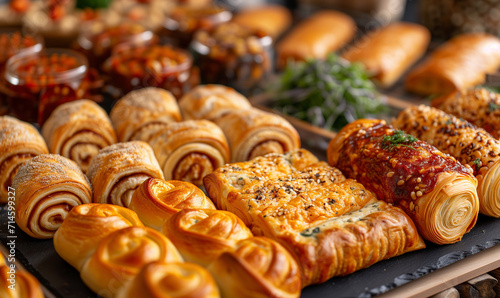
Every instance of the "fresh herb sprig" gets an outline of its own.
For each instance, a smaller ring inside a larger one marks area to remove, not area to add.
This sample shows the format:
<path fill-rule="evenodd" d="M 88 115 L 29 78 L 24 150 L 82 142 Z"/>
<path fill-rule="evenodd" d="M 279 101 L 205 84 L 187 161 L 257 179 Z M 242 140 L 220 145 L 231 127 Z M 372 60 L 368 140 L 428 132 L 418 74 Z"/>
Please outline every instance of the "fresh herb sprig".
<path fill-rule="evenodd" d="M 392 135 L 385 135 L 382 140 L 382 147 L 385 149 L 392 150 L 396 148 L 394 147 L 399 147 L 401 146 L 410 148 L 414 150 L 416 150 L 413 146 L 409 145 L 417 141 L 418 139 L 411 135 L 407 134 L 400 130 L 396 130 Z"/>

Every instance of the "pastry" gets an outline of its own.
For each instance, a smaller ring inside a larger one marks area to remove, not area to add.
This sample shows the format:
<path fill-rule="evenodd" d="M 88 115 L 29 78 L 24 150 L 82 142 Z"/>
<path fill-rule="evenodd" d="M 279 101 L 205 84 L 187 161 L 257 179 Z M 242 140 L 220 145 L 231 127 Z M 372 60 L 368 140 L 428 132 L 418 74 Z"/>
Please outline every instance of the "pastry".
<path fill-rule="evenodd" d="M 292 16 L 289 9 L 281 5 L 274 5 L 270 4 L 247 9 L 238 12 L 232 20 L 234 22 L 254 30 L 259 30 L 264 32 L 268 35 L 275 39 L 291 26 L 292 20 Z"/>
<path fill-rule="evenodd" d="M 26 297 L 31 298 L 45 298 L 41 286 L 38 280 L 32 275 L 28 272 L 24 270 L 20 270 L 15 267 L 13 268 L 5 264 L 0 266 L 0 297 L 5 298 L 22 298 Z M 2 262 L 4 261 L 2 256 L 0 253 L 0 258 Z"/>
<path fill-rule="evenodd" d="M 90 203 L 92 199 L 92 190 L 89 182 L 87 178 L 75 162 L 59 155 L 51 154 L 43 154 L 30 159 L 22 164 L 13 180 L 13 187 L 15 191 L 16 221 L 17 225 L 25 232 L 32 237 L 43 239 L 52 237 L 72 208 L 82 204 Z"/>

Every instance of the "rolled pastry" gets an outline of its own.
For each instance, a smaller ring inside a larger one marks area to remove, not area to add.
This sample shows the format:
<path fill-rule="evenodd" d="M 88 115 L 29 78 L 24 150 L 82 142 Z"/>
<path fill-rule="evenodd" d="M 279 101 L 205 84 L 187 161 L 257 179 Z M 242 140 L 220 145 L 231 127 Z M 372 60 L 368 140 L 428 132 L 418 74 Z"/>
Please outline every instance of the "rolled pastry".
<path fill-rule="evenodd" d="M 210 199 L 206 197 L 203 191 L 191 183 L 187 182 L 173 180 L 167 181 L 160 179 L 150 178 L 140 185 L 133 195 L 129 208 L 137 212 L 138 216 L 146 226 L 153 228 L 157 230 L 161 230 L 165 222 L 176 213 L 183 209 L 215 209 L 214 205 Z"/>
<path fill-rule="evenodd" d="M 45 141 L 35 127 L 30 124 L 9 116 L 0 116 L 0 181 L 1 185 L 0 190 L 0 203 L 7 203 L 9 195 L 9 189 L 12 185 L 12 181 L 22 163 L 30 159 L 35 156 L 42 154 L 48 154 L 49 152 Z"/>
<path fill-rule="evenodd" d="M 454 116 L 446 113 L 438 109 L 422 105 L 408 108 L 400 113 L 398 117 L 393 121 L 393 125 L 397 128 L 405 131 L 436 147 L 443 152 L 449 154 L 454 157 L 463 164 L 472 167 L 474 175 L 478 180 L 477 191 L 479 199 L 479 210 L 483 214 L 495 217 L 500 217 L 500 193 L 499 189 L 500 181 L 500 141 L 494 138 L 484 130 Z"/>
<path fill-rule="evenodd" d="M 290 253 L 277 242 L 265 237 L 253 237 L 240 241 L 234 251 L 223 253 L 207 268 L 212 274 L 218 284 L 223 297 L 299 297 L 301 292 L 302 287 L 300 273 L 297 263 Z"/>
<path fill-rule="evenodd" d="M 101 149 L 117 142 L 116 135 L 109 118 L 106 112 L 94 102 L 89 100 L 78 100 L 63 104 L 55 109 L 42 127 L 42 134 L 46 140 L 51 153 L 59 154 L 76 162 L 80 167 L 84 173 L 87 171 L 91 160 L 98 152 Z"/>
<path fill-rule="evenodd" d="M 92 159 L 87 175 L 91 181 L 94 191 L 93 202 L 98 203 L 108 203 L 128 207 L 134 191 L 148 178 L 158 178 L 163 179 L 163 174 L 154 155 L 153 151 L 149 145 L 141 141 L 132 141 L 134 142 L 119 143 L 109 146 L 103 149 Z"/>
<path fill-rule="evenodd" d="M 228 145 L 224 134 L 220 128 L 212 122 L 205 120 L 190 120 L 182 122 L 171 123 L 151 138 L 150 143 L 154 151 L 165 176 L 165 180 L 180 180 L 190 182 L 198 186 L 202 185 L 202 181 L 203 177 L 217 168 L 225 164 L 229 159 L 230 154 Z"/>
<path fill-rule="evenodd" d="M 110 234 L 101 241 L 93 254 L 85 263 L 80 272 L 81 277 L 84 283 L 91 289 L 99 295 L 107 297 L 113 296 L 129 281 L 140 272 L 143 266 L 154 261 L 173 262 L 183 262 L 182 258 L 173 244 L 161 233 L 153 229 L 145 227 L 129 227 L 124 229 L 118 230 Z"/>
<path fill-rule="evenodd" d="M 228 140 L 231 150 L 231 162 L 238 162 L 250 160 L 256 157 L 265 155 L 269 153 L 277 153 L 281 154 L 287 152 L 300 148 L 300 138 L 298 133 L 292 125 L 282 117 L 278 115 L 254 109 L 248 109 L 243 111 L 235 111 L 215 120 L 215 123 L 222 129 Z"/>
<path fill-rule="evenodd" d="M 141 140 L 147 142 L 149 137 L 162 129 L 166 123 L 181 121 L 181 115 L 175 97 L 168 91 L 162 88 L 148 87 L 132 91 L 117 101 L 110 113 L 110 117 L 120 142 L 126 142 L 136 140 Z"/>
<path fill-rule="evenodd" d="M 231 21 L 237 23 L 253 30 L 257 30 L 265 32 L 268 35 L 275 39 L 279 36 L 286 30 L 289 28 L 292 22 L 292 16 L 289 9 L 281 5 L 274 5 L 270 4 L 247 9 L 239 12 L 236 15 Z"/>
<path fill-rule="evenodd" d="M 163 228 L 163 232 L 174 244 L 179 250 L 186 261 L 196 263 L 206 267 L 222 253 L 226 251 L 230 251 L 234 249 L 238 241 L 252 237 L 254 237 L 250 230 L 246 227 L 244 222 L 233 213 L 220 210 L 185 209 L 174 215 L 167 221 Z"/>
<path fill-rule="evenodd" d="M 357 43 L 341 55 L 346 59 L 352 62 L 361 62 L 377 83 L 383 87 L 389 87 L 412 65 L 425 53 L 430 40 L 430 33 L 428 29 L 423 26 L 413 23 L 408 23 L 401 22 L 391 24 L 387 26 L 369 33 Z"/>
<path fill-rule="evenodd" d="M 0 297 L 5 298 L 22 298 L 26 297 L 33 298 L 45 298 L 41 286 L 38 280 L 32 275 L 28 272 L 24 270 L 20 270 L 15 267 L 13 269 L 7 265 L 3 264 L 5 265 L 0 266 Z M 0 253 L 0 257 L 3 261 L 3 257 Z M 14 278 L 14 282 L 10 281 Z"/>
<path fill-rule="evenodd" d="M 13 181 L 13 187 L 15 190 L 16 222 L 21 229 L 32 237 L 43 239 L 52 237 L 72 208 L 82 204 L 90 203 L 92 199 L 92 190 L 88 180 L 76 163 L 59 155 L 51 154 L 43 154 L 30 159 L 22 164 Z"/>
<path fill-rule="evenodd" d="M 196 298 L 200 297 L 211 298 L 216 298 L 220 297 L 218 288 L 211 274 L 204 268 L 196 264 L 190 263 L 166 263 L 158 261 L 144 266 L 137 276 L 130 282 L 118 293 L 117 298 L 134 298 L 138 297 L 147 298 L 167 297 L 178 298 Z"/>
<path fill-rule="evenodd" d="M 91 256 L 102 239 L 111 233 L 117 230 L 132 226 L 143 226 L 137 215 L 134 211 L 123 207 L 109 204 L 99 204 L 94 203 L 80 205 L 74 208 L 70 211 L 58 230 L 54 235 L 54 247 L 57 253 L 66 261 L 75 268 L 80 271 L 86 259 Z"/>
<path fill-rule="evenodd" d="M 454 92 L 438 97 L 432 99 L 431 105 L 447 113 L 463 119 L 485 130 L 495 138 L 500 138 L 500 94 L 488 90 L 484 88 L 474 88 L 463 92 Z"/>
<path fill-rule="evenodd" d="M 455 91 L 463 91 L 478 84 L 482 84 L 485 80 L 486 74 L 495 72 L 500 67 L 500 39 L 494 36 L 482 33 L 470 33 L 457 36 L 444 43 L 437 49 L 426 59 L 415 67 L 408 75 L 405 82 L 405 86 L 407 90 L 422 95 L 445 94 Z"/>
<path fill-rule="evenodd" d="M 251 105 L 247 98 L 232 88 L 221 85 L 207 84 L 209 85 L 201 85 L 194 88 L 184 95 L 179 101 L 179 106 L 182 113 L 183 119 L 188 120 L 206 119 L 207 120 L 213 121 L 234 110 L 241 110 L 250 109 Z"/>
<path fill-rule="evenodd" d="M 353 19 L 347 15 L 337 11 L 325 10 L 316 13 L 300 23 L 278 43 L 276 47 L 277 57 L 277 64 L 279 68 L 284 68 L 288 60 L 301 61 L 311 58 L 325 59 L 328 54 L 336 51 L 353 39 L 356 32 L 356 25 Z"/>
<path fill-rule="evenodd" d="M 431 145 L 394 129 L 382 120 L 372 120 L 362 119 L 351 123 L 344 127 L 330 143 L 327 152 L 327 157 L 330 164 L 339 168 L 346 175 L 357 180 L 376 194 L 379 199 L 400 207 L 413 219 L 421 236 L 428 240 L 438 244 L 445 244 L 457 242 L 475 225 L 480 207 L 476 190 L 477 182 L 470 167 L 461 165 L 455 158 L 443 153 Z"/>

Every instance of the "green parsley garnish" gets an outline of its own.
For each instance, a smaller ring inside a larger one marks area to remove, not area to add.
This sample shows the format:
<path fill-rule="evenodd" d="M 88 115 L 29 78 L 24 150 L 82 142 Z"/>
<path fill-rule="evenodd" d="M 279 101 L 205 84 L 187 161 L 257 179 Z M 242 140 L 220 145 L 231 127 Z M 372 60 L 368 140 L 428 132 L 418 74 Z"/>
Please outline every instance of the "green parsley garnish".
<path fill-rule="evenodd" d="M 492 112 L 500 108 L 500 105 L 495 104 L 494 102 L 490 102 L 488 105 L 489 111 Z"/>
<path fill-rule="evenodd" d="M 411 135 L 407 134 L 400 130 L 395 130 L 393 134 L 384 136 L 382 142 L 382 148 L 390 150 L 392 150 L 396 147 L 398 147 L 402 146 L 410 148 L 414 150 L 418 150 L 413 147 L 414 146 L 409 145 L 419 140 Z"/>

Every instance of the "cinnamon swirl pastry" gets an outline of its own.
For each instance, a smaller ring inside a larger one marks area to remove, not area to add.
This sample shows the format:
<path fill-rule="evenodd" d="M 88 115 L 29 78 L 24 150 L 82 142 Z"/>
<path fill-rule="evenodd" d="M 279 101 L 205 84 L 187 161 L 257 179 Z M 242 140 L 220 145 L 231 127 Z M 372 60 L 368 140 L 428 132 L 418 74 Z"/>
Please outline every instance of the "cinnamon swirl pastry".
<path fill-rule="evenodd" d="M 59 155 L 51 154 L 43 154 L 30 159 L 22 164 L 13 181 L 13 187 L 16 191 L 16 222 L 21 229 L 29 235 L 36 238 L 52 238 L 54 234 L 72 208 L 82 204 L 90 203 L 92 199 L 92 190 L 88 180 L 76 163 Z"/>
<path fill-rule="evenodd" d="M 84 173 L 87 171 L 91 160 L 98 152 L 101 149 L 117 142 L 116 135 L 109 118 L 104 110 L 94 102 L 90 100 L 78 100 L 62 104 L 54 110 L 42 127 L 42 134 L 47 142 L 51 153 L 59 154 L 76 162 L 80 167 Z"/>
<path fill-rule="evenodd" d="M 8 266 L 4 264 L 5 265 L 0 266 L 0 297 L 7 298 L 22 298 L 26 297 L 33 298 L 45 298 L 41 286 L 38 280 L 32 275 L 28 272 L 24 270 L 12 269 Z M 3 257 L 0 253 L 0 258 L 3 262 Z M 12 283 L 10 280 L 12 279 L 16 280 Z"/>
<path fill-rule="evenodd" d="M 96 203 L 108 203 L 128 207 L 134 192 L 143 182 L 149 178 L 158 178 L 163 179 L 163 174 L 161 170 L 150 146 L 142 141 L 132 141 L 134 142 L 119 143 L 109 146 L 103 149 L 92 159 L 87 175 L 91 181 L 94 189 L 93 201 Z"/>

